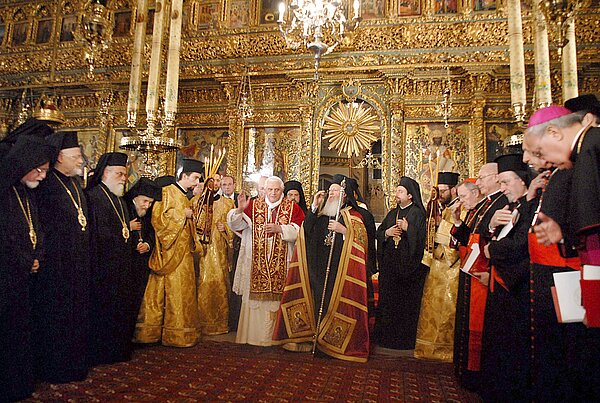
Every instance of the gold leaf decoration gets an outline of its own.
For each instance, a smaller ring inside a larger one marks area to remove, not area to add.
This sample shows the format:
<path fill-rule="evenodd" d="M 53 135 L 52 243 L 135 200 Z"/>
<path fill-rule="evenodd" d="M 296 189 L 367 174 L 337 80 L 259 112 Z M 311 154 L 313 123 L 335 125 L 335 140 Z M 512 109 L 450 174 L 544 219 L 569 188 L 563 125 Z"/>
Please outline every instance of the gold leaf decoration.
<path fill-rule="evenodd" d="M 369 148 L 371 143 L 377 140 L 377 133 L 381 130 L 378 122 L 378 118 L 371 106 L 362 102 L 352 102 L 350 103 L 339 103 L 334 107 L 326 118 L 323 127 L 325 134 L 323 138 L 329 140 L 329 150 L 333 149 L 337 150 L 338 154 L 346 153 L 349 158 L 353 155 L 360 156 L 363 150 Z"/>

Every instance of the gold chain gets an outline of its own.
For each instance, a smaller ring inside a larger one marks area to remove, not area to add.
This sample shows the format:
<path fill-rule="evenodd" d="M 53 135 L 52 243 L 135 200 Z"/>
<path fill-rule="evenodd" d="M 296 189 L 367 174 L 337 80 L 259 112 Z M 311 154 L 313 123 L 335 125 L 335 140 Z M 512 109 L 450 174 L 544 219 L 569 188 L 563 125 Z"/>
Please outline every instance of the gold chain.
<path fill-rule="evenodd" d="M 78 215 L 78 221 L 81 226 L 81 230 L 84 231 L 86 230 L 87 220 L 83 212 L 81 205 L 81 197 L 76 185 L 73 183 L 73 179 L 69 178 L 73 184 L 77 195 L 77 203 L 75 200 L 70 190 L 62 181 L 54 171 L 52 172 L 58 181 L 63 187 L 66 191 L 73 203 L 73 204 L 77 211 Z"/>
<path fill-rule="evenodd" d="M 27 197 L 25 197 L 26 205 L 28 210 L 26 210 L 20 197 L 15 187 L 13 185 L 13 189 L 25 218 L 29 229 L 29 233 L 30 241 L 34 250 L 36 249 L 37 243 L 37 235 L 33 225 L 33 222 L 31 214 L 29 201 Z"/>
<path fill-rule="evenodd" d="M 121 209 L 122 217 L 119 213 L 112 199 L 106 190 L 100 185 L 100 187 L 104 193 L 105 193 L 111 204 L 114 210 L 122 225 L 122 235 L 125 240 L 126 243 L 130 236 L 130 235 L 128 226 L 126 221 L 125 220 L 125 215 L 122 204 L 119 201 L 119 204 Z"/>

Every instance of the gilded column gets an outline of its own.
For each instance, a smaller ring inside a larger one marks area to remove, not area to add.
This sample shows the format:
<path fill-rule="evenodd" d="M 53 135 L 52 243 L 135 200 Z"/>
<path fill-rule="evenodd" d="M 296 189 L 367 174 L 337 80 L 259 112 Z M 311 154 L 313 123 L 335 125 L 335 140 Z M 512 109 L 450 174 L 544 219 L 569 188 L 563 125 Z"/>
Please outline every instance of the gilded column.
<path fill-rule="evenodd" d="M 533 0 L 533 9 L 535 40 L 534 48 L 535 70 L 535 103 L 534 108 L 538 109 L 552 104 L 551 82 L 550 67 L 548 33 L 546 21 L 542 14 L 540 7 L 540 0 Z"/>
<path fill-rule="evenodd" d="M 174 125 L 175 117 L 177 110 L 178 94 L 179 72 L 180 52 L 182 17 L 182 8 L 183 0 L 173 0 L 171 5 L 170 34 L 167 65 L 167 73 L 165 91 L 165 102 L 164 106 L 165 112 L 165 125 L 170 128 Z"/>
<path fill-rule="evenodd" d="M 146 107 L 148 134 L 154 135 L 155 127 L 156 112 L 158 108 L 160 85 L 161 57 L 164 26 L 164 3 L 159 0 L 156 4 L 154 19 L 151 56 L 148 79 L 148 84 L 146 102 Z"/>
<path fill-rule="evenodd" d="M 576 47 L 575 26 L 574 18 L 569 18 L 564 25 L 566 29 L 565 36 L 567 43 L 562 50 L 562 92 L 563 102 L 567 100 L 578 96 L 578 84 L 577 61 Z"/>
<path fill-rule="evenodd" d="M 508 16 L 508 32 L 510 59 L 511 91 L 511 103 L 516 121 L 524 121 L 526 97 L 525 69 L 523 43 L 523 37 L 520 0 L 508 0 L 507 8 Z"/>
<path fill-rule="evenodd" d="M 142 55 L 144 48 L 146 31 L 147 9 L 147 0 L 138 0 L 136 12 L 137 16 L 135 20 L 135 31 L 133 41 L 131 73 L 129 88 L 127 110 L 127 123 L 128 127 L 134 129 L 136 126 L 139 103 L 141 92 L 142 74 Z"/>
<path fill-rule="evenodd" d="M 92 147 L 94 151 L 92 156 L 90 158 L 90 165 L 95 166 L 100 156 L 106 152 L 113 151 L 113 145 L 108 141 L 111 136 L 112 124 L 112 115 L 110 109 L 114 95 L 112 91 L 108 90 L 103 90 L 96 93 L 96 96 L 99 102 L 99 108 L 98 112 L 99 124 L 98 133 L 92 137 Z"/>
<path fill-rule="evenodd" d="M 480 167 L 485 164 L 487 151 L 485 147 L 486 143 L 485 138 L 484 117 L 485 99 L 482 94 L 476 94 L 472 102 L 472 117 L 469 125 L 470 129 L 468 145 L 469 149 L 469 177 L 475 177 Z"/>
<path fill-rule="evenodd" d="M 227 174 L 234 178 L 237 193 L 242 189 L 244 168 L 246 162 L 246 158 L 244 132 L 244 126 L 238 115 L 238 111 L 236 105 L 236 100 L 234 86 L 230 83 L 224 83 L 224 91 L 228 101 L 228 106 L 226 111 L 228 118 L 228 127 L 229 135 L 227 155 Z"/>

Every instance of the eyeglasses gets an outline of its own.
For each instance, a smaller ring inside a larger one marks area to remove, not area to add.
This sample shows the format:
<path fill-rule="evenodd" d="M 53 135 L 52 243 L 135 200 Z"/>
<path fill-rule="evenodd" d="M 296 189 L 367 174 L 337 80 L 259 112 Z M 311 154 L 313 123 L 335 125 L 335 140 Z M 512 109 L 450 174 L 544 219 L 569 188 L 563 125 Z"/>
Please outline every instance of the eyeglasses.
<path fill-rule="evenodd" d="M 41 174 L 42 173 L 46 173 L 50 170 L 47 168 L 35 168 L 36 171 Z"/>
<path fill-rule="evenodd" d="M 491 173 L 491 174 L 480 176 L 477 177 L 477 180 L 482 180 L 490 176 L 495 175 L 496 175 L 495 173 Z"/>

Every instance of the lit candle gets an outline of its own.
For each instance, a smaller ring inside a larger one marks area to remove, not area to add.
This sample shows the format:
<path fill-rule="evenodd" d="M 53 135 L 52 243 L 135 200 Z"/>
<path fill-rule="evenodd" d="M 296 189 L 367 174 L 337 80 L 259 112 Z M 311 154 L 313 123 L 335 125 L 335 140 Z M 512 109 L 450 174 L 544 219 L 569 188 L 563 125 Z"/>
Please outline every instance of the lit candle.
<path fill-rule="evenodd" d="M 285 8 L 285 4 L 284 2 L 280 2 L 279 5 L 279 17 L 278 21 L 279 23 L 283 23 L 284 21 Z"/>

